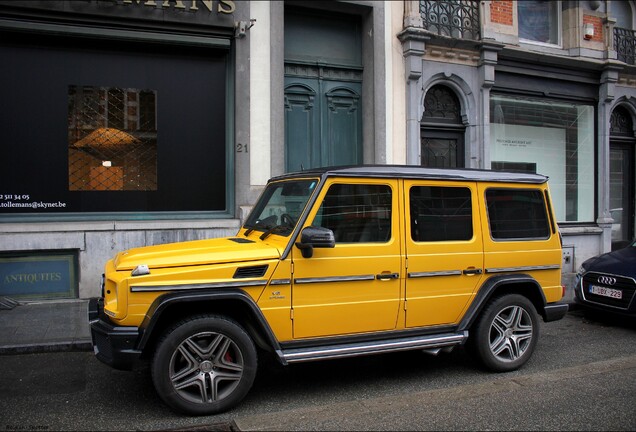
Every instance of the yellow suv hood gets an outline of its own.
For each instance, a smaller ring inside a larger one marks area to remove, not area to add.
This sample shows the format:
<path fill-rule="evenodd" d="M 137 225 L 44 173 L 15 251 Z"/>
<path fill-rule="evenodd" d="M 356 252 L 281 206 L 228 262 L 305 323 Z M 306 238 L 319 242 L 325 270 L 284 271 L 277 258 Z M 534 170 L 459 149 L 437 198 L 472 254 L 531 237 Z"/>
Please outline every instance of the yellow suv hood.
<path fill-rule="evenodd" d="M 267 244 L 238 237 L 231 237 L 227 238 L 208 239 L 135 248 L 118 253 L 114 261 L 116 271 L 132 270 L 139 265 L 146 265 L 150 268 L 159 268 L 189 266 L 219 263 L 241 262 L 266 259 L 278 259 L 280 254 L 277 248 Z"/>

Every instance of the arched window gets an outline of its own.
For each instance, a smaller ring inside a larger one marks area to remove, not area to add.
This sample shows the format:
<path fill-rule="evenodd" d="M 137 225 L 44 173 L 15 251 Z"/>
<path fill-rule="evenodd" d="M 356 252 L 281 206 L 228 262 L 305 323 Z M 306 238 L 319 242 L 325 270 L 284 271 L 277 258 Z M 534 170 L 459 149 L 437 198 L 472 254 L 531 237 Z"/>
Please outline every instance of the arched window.
<path fill-rule="evenodd" d="M 610 119 L 610 135 L 613 137 L 627 137 L 634 138 L 634 133 L 633 124 L 631 116 L 627 109 L 621 106 L 617 106 L 612 113 Z"/>
<path fill-rule="evenodd" d="M 421 165 L 427 167 L 444 168 L 465 167 L 464 145 L 464 133 L 465 129 L 461 117 L 461 105 L 458 98 L 452 89 L 443 85 L 435 85 L 427 91 L 424 101 L 424 112 L 421 124 Z"/>

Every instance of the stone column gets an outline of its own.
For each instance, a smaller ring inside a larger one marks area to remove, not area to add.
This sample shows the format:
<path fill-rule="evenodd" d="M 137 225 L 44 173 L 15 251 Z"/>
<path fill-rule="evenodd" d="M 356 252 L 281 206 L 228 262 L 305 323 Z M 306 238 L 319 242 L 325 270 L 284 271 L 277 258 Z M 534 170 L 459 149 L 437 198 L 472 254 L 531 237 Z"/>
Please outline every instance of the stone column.
<path fill-rule="evenodd" d="M 490 106 L 489 102 L 490 96 L 490 91 L 495 82 L 495 69 L 498 59 L 498 52 L 502 50 L 504 45 L 493 40 L 483 40 L 481 48 L 479 68 L 480 100 L 480 106 L 482 123 L 480 126 L 478 134 L 479 139 L 477 152 L 478 160 L 471 163 L 470 168 L 475 168 L 490 169 Z"/>
<path fill-rule="evenodd" d="M 423 29 L 414 27 L 407 27 L 397 35 L 403 46 L 403 55 L 405 59 L 406 99 L 406 157 L 408 165 L 420 165 L 420 122 L 423 111 L 422 102 L 422 91 L 421 79 L 423 67 L 423 57 L 425 53 L 425 44 L 430 38 Z M 408 4 L 414 3 L 412 2 L 405 2 Z"/>

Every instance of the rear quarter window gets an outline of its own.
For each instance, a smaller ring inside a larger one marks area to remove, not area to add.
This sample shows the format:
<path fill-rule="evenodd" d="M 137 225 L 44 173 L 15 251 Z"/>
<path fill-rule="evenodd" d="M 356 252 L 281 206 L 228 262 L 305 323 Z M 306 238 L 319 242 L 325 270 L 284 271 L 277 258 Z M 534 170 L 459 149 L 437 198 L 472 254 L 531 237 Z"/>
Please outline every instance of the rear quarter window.
<path fill-rule="evenodd" d="M 544 197 L 540 190 L 505 189 L 491 188 L 486 191 L 486 203 L 491 236 L 495 240 L 547 239 L 551 235 Z"/>

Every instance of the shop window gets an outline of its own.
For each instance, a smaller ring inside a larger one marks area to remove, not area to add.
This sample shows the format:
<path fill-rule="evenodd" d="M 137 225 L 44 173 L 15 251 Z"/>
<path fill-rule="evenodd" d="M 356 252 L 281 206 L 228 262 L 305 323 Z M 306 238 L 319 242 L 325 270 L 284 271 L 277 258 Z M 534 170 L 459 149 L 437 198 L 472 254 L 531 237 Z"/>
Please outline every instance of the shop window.
<path fill-rule="evenodd" d="M 95 87 L 69 86 L 69 99 L 68 146 L 69 172 L 69 190 L 74 191 L 139 190 L 157 190 L 157 165 L 156 92 L 152 90 L 147 90 Z"/>
<path fill-rule="evenodd" d="M 449 187 L 415 186 L 410 189 L 409 195 L 410 203 L 411 233 L 412 239 L 419 242 L 444 241 L 463 241 L 473 239 L 473 230 L 471 192 L 469 188 Z"/>
<path fill-rule="evenodd" d="M 560 1 L 532 0 L 517 1 L 519 38 L 528 41 L 556 45 L 560 45 L 560 21 L 561 17 L 560 8 Z"/>
<path fill-rule="evenodd" d="M 516 96 L 493 95 L 490 102 L 491 136 L 490 148 L 492 169 L 543 174 L 550 178 L 550 186 L 558 222 L 594 222 L 594 199 L 595 195 L 594 178 L 595 169 L 594 158 L 594 105 L 552 101 L 544 99 Z"/>
<path fill-rule="evenodd" d="M 0 142 L 0 159 L 6 162 L 0 174 L 0 219 L 22 220 L 26 215 L 44 219 L 136 219 L 187 217 L 200 217 L 199 212 L 225 217 L 231 207 L 232 174 L 228 170 L 229 162 L 227 128 L 228 62 L 226 50 L 191 49 L 175 50 L 159 46 L 149 52 L 139 45 L 81 41 L 74 39 L 38 39 L 38 43 L 26 44 L 16 37 L 12 43 L 0 44 L 0 56 L 8 61 L 6 68 L 0 68 L 0 83 L 5 99 L 15 103 L 0 106 Z M 42 71 L 47 71 L 46 80 L 42 80 Z"/>

